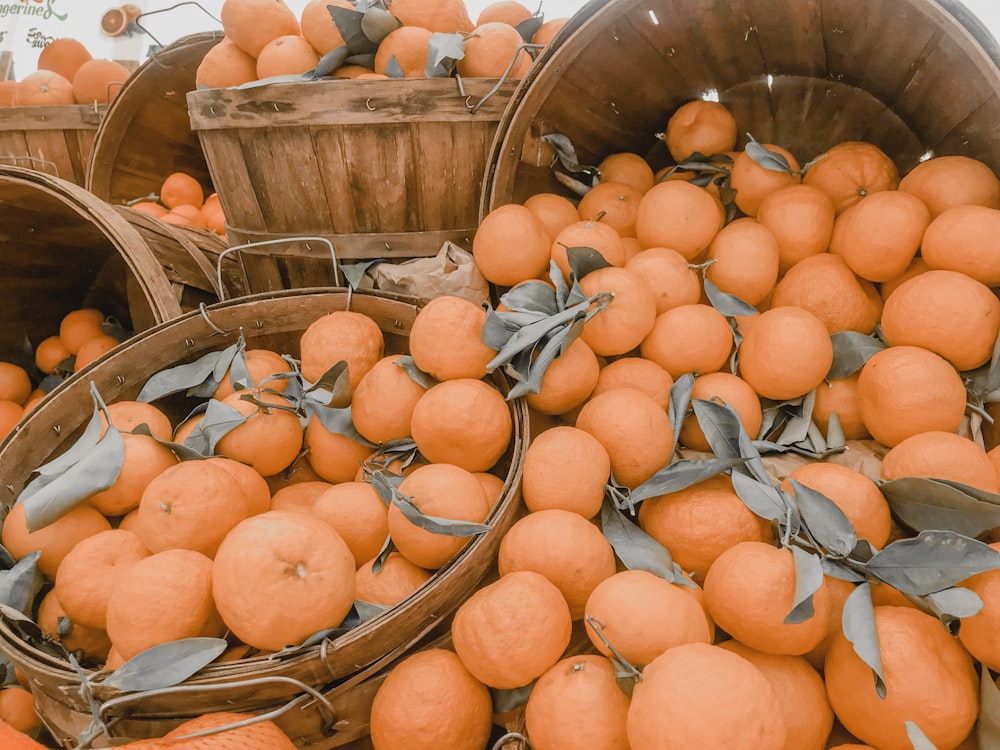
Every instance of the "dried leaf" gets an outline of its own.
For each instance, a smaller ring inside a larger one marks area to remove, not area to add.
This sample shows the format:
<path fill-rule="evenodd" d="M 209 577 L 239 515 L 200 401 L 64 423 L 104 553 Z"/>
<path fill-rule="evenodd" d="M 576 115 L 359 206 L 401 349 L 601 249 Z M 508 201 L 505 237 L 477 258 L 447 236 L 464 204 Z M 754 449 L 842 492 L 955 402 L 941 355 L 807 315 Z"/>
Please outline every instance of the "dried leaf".
<path fill-rule="evenodd" d="M 785 624 L 795 624 L 804 622 L 814 616 L 815 612 L 812 599 L 814 593 L 822 586 L 824 579 L 824 573 L 820 556 L 802 549 L 795 545 L 791 549 L 793 556 L 795 576 L 795 590 L 793 607 L 783 620 Z"/>
<path fill-rule="evenodd" d="M 694 484 L 729 470 L 744 463 L 746 459 L 740 458 L 723 459 L 712 458 L 708 459 L 683 459 L 672 462 L 658 471 L 649 479 L 630 491 L 632 502 L 638 503 L 645 499 L 684 489 Z"/>
<path fill-rule="evenodd" d="M 399 61 L 395 55 L 391 55 L 387 62 L 383 72 L 388 78 L 399 79 L 405 78 L 405 74 Z"/>
<path fill-rule="evenodd" d="M 845 378 L 858 371 L 871 356 L 886 347 L 885 343 L 878 338 L 852 331 L 841 331 L 831 334 L 831 340 L 833 344 L 834 358 L 826 377 L 830 380 Z"/>
<path fill-rule="evenodd" d="M 0 602 L 4 605 L 15 609 L 29 616 L 36 597 L 45 581 L 36 564 L 41 552 L 36 550 L 25 555 L 12 566 L 0 572 Z"/>
<path fill-rule="evenodd" d="M 376 45 L 380 42 L 390 33 L 403 25 L 399 19 L 383 8 L 376 6 L 371 6 L 364 11 L 360 23 L 361 31 L 367 39 Z"/>
<path fill-rule="evenodd" d="M 214 454 L 216 445 L 220 439 L 232 430 L 244 423 L 248 418 L 232 406 L 212 398 L 208 403 L 203 417 L 196 426 L 191 436 L 194 441 L 190 444 L 196 451 L 199 444 L 204 445 L 206 455 Z M 184 445 L 189 445 L 187 439 Z M 198 437 L 193 436 L 196 432 Z"/>
<path fill-rule="evenodd" d="M 355 262 L 347 264 L 341 264 L 340 269 L 349 287 L 353 290 L 357 290 L 366 274 L 369 269 L 385 261 L 379 258 L 368 260 Z"/>
<path fill-rule="evenodd" d="M 980 541 L 951 531 L 937 530 L 927 530 L 919 533 L 917 537 L 900 539 L 891 543 L 875 554 L 868 562 L 866 567 L 870 574 L 898 589 L 905 594 L 920 596 L 943 590 L 977 573 L 1000 568 L 1000 552 Z"/>
<path fill-rule="evenodd" d="M 552 133 L 541 136 L 542 141 L 549 144 L 555 151 L 560 164 L 569 172 L 574 174 L 585 173 L 590 179 L 590 186 L 594 185 L 598 175 L 597 167 L 581 165 L 578 160 L 574 146 L 567 136 L 557 133 Z"/>
<path fill-rule="evenodd" d="M 573 246 L 566 249 L 568 264 L 576 281 L 580 280 L 593 271 L 612 266 L 601 253 L 593 248 L 581 246 Z"/>
<path fill-rule="evenodd" d="M 147 380 L 140 391 L 136 400 L 149 403 L 173 394 L 186 392 L 190 395 L 196 395 L 210 388 L 209 396 L 215 390 L 240 348 L 238 342 L 223 350 L 208 352 L 193 362 L 168 368 L 156 373 Z"/>
<path fill-rule="evenodd" d="M 389 606 L 368 602 L 361 600 L 355 600 L 353 607 L 358 616 L 358 624 L 366 622 L 378 616 L 389 609 Z"/>
<path fill-rule="evenodd" d="M 336 70 L 344 64 L 350 52 L 345 44 L 331 50 L 322 56 L 314 69 L 305 73 L 304 76 L 307 80 L 312 80 L 329 76 Z"/>
<path fill-rule="evenodd" d="M 500 301 L 508 308 L 513 311 L 535 313 L 545 316 L 557 313 L 559 309 L 554 288 L 541 280 L 528 280 L 517 285 L 508 290 L 500 297 Z"/>
<path fill-rule="evenodd" d="M 857 537 L 853 526 L 840 507 L 822 493 L 797 481 L 790 477 L 789 482 L 802 519 L 812 538 L 825 550 L 830 554 L 837 557 L 847 557 L 854 549 L 857 543 Z"/>
<path fill-rule="evenodd" d="M 544 22 L 544 16 L 540 14 L 536 14 L 518 23 L 515 27 L 521 36 L 522 40 L 526 43 L 531 43 L 535 34 Z"/>
<path fill-rule="evenodd" d="M 410 522 L 422 529 L 439 534 L 456 537 L 468 537 L 487 532 L 493 527 L 487 524 L 438 517 L 423 514 L 411 500 L 396 492 L 393 497 L 392 502 Z"/>
<path fill-rule="evenodd" d="M 226 639 L 205 637 L 193 637 L 156 645 L 141 652 L 125 662 L 103 681 L 102 685 L 128 692 L 163 689 L 177 685 L 190 677 L 213 661 L 224 652 L 228 645 Z"/>
<path fill-rule="evenodd" d="M 869 583 L 860 583 L 845 600 L 842 616 L 843 633 L 852 644 L 855 652 L 872 671 L 876 692 L 883 699 L 886 694 L 886 690 L 872 603 Z"/>
<path fill-rule="evenodd" d="M 758 314 L 758 310 L 735 295 L 723 292 L 712 282 L 706 276 L 703 281 L 706 294 L 711 306 L 724 315 L 729 317 Z"/>
<path fill-rule="evenodd" d="M 984 603 L 981 597 L 975 592 L 965 587 L 955 586 L 919 598 L 930 609 L 947 625 L 951 622 L 974 616 L 983 609 Z"/>
<path fill-rule="evenodd" d="M 377 445 L 363 437 L 356 429 L 353 423 L 350 407 L 337 408 L 333 407 L 327 407 L 315 401 L 308 399 L 302 403 L 307 420 L 314 417 L 318 419 L 326 430 L 332 433 L 342 435 L 357 443 L 367 446 L 375 450 Z"/>
<path fill-rule="evenodd" d="M 745 147 L 746 153 L 754 162 L 768 170 L 794 174 L 795 172 L 782 153 L 768 149 L 757 141 L 748 133 L 749 141 Z"/>
<path fill-rule="evenodd" d="M 310 385 L 305 391 L 313 400 L 322 405 L 332 408 L 343 408 L 350 404 L 352 391 L 350 383 L 349 365 L 346 360 L 340 360 L 325 372 L 316 383 Z"/>
<path fill-rule="evenodd" d="M 757 516 L 772 521 L 783 521 L 787 516 L 790 509 L 785 493 L 768 482 L 764 482 L 735 471 L 732 476 L 734 490 L 746 506 Z"/>
<path fill-rule="evenodd" d="M 670 390 L 668 408 L 668 415 L 674 435 L 674 448 L 676 449 L 681 428 L 689 407 L 695 378 L 692 373 L 685 373 L 675 380 Z"/>
<path fill-rule="evenodd" d="M 328 9 L 335 25 L 340 33 L 350 54 L 374 53 L 379 45 L 367 36 L 363 27 L 363 23 L 366 13 L 333 5 L 327 5 Z"/>
<path fill-rule="evenodd" d="M 879 488 L 885 496 L 892 510 L 905 525 L 917 532 L 934 529 L 948 530 L 971 537 L 977 537 L 992 528 L 1000 527 L 1000 496 L 946 480 L 918 477 L 904 477 L 882 483 Z"/>
<path fill-rule="evenodd" d="M 642 530 L 638 525 L 627 518 L 606 499 L 601 508 L 601 525 L 604 535 L 625 567 L 631 570 L 644 570 L 672 582 L 677 582 L 678 577 L 676 567 L 668 550 L 658 541 Z"/>
<path fill-rule="evenodd" d="M 429 78 L 450 76 L 454 70 L 456 61 L 465 58 L 465 37 L 460 33 L 448 33 L 434 32 L 429 40 L 428 49 L 428 57 L 425 74 Z"/>
<path fill-rule="evenodd" d="M 712 451 L 717 458 L 725 459 L 740 457 L 739 435 L 742 429 L 742 422 L 737 411 L 727 404 L 701 399 L 691 399 L 691 405 L 698 423 Z"/>
<path fill-rule="evenodd" d="M 419 369 L 410 355 L 402 355 L 393 363 L 397 366 L 405 370 L 409 376 L 411 380 L 425 389 L 429 389 L 439 382 L 429 374 Z"/>

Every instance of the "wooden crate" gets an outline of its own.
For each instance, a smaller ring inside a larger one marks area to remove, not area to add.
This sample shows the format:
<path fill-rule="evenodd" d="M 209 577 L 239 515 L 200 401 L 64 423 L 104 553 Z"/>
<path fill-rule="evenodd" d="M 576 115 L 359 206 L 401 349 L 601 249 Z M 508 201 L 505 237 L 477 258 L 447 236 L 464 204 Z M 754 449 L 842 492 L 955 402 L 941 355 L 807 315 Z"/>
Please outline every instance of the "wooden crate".
<path fill-rule="evenodd" d="M 96 133 L 105 111 L 105 106 L 76 105 L 5 107 L 2 116 L 3 125 L 0 129 L 0 164 L 37 170 L 82 186 L 85 182 Z"/>

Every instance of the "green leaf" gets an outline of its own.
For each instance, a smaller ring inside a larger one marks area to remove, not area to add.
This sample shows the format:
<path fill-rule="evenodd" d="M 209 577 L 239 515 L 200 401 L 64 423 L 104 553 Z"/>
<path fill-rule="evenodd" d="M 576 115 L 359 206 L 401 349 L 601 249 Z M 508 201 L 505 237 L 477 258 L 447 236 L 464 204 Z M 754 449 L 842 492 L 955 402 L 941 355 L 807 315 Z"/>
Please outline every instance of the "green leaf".
<path fill-rule="evenodd" d="M 331 50 L 322 56 L 314 69 L 305 73 L 304 76 L 307 80 L 312 80 L 328 76 L 344 64 L 350 52 L 345 44 Z"/>
<path fill-rule="evenodd" d="M 857 539 L 854 527 L 839 506 L 821 492 L 802 484 L 789 476 L 789 482 L 803 521 L 813 538 L 828 552 L 837 557 L 847 557 L 856 546 Z"/>
<path fill-rule="evenodd" d="M 526 703 L 537 680 L 533 680 L 528 684 L 521 687 L 510 689 L 505 689 L 489 688 L 490 694 L 492 699 L 493 709 L 495 713 L 506 713 L 526 704 Z"/>
<path fill-rule="evenodd" d="M 158 644 L 143 651 L 126 661 L 101 683 L 105 686 L 128 692 L 138 692 L 148 690 L 157 690 L 177 685 L 190 677 L 221 655 L 228 646 L 226 639 L 205 637 L 194 637 Z"/>
<path fill-rule="evenodd" d="M 199 460 L 209 457 L 210 454 L 204 454 L 188 445 L 171 441 L 163 440 L 154 435 L 147 424 L 143 423 L 136 426 L 132 431 L 133 434 L 140 434 L 151 438 L 161 445 L 169 449 L 183 461 L 190 460 Z"/>
<path fill-rule="evenodd" d="M 757 516 L 772 521 L 783 521 L 787 516 L 790 509 L 786 494 L 769 483 L 763 482 L 738 472 L 733 472 L 732 477 L 734 490 L 746 506 Z"/>
<path fill-rule="evenodd" d="M 521 377 L 515 378 L 521 381 L 514 385 L 507 394 L 506 400 L 512 400 L 530 393 L 540 393 L 543 381 L 548 368 L 556 358 L 564 353 L 572 341 L 579 337 L 583 327 L 583 320 L 577 320 L 568 326 L 553 332 L 540 350 L 524 353 L 525 370 L 516 369 L 516 373 Z"/>
<path fill-rule="evenodd" d="M 423 514 L 410 499 L 396 492 L 392 498 L 393 503 L 411 523 L 422 529 L 439 534 L 456 537 L 465 537 L 474 536 L 488 531 L 493 527 L 489 524 L 472 522 L 438 517 Z"/>
<path fill-rule="evenodd" d="M 675 380 L 670 390 L 668 408 L 668 415 L 674 435 L 674 449 L 677 446 L 680 432 L 690 404 L 692 391 L 695 380 L 693 373 L 685 373 Z"/>
<path fill-rule="evenodd" d="M 976 537 L 993 528 L 1000 527 L 1000 496 L 947 480 L 918 477 L 903 477 L 878 485 L 893 512 L 905 525 L 917 532 L 934 529 L 948 530 L 971 537 Z"/>
<path fill-rule="evenodd" d="M 36 550 L 27 554 L 19 560 L 11 567 L 0 572 L 0 603 L 17 610 L 29 616 L 34 602 L 44 582 L 44 578 L 36 564 L 41 552 Z"/>
<path fill-rule="evenodd" d="M 698 423 L 715 457 L 724 459 L 740 457 L 739 434 L 742 429 L 742 422 L 737 412 L 729 405 L 713 401 L 701 399 L 691 399 L 691 406 Z"/>
<path fill-rule="evenodd" d="M 303 402 L 303 406 L 307 420 L 314 417 L 319 420 L 323 427 L 331 433 L 344 436 L 359 444 L 367 446 L 374 450 L 379 446 L 365 438 L 357 431 L 353 423 L 350 406 L 341 408 L 327 407 L 315 401 L 308 399 Z"/>
<path fill-rule="evenodd" d="M 188 438 L 192 441 L 185 440 L 185 444 L 206 455 L 214 454 L 216 445 L 220 439 L 232 430 L 244 423 L 248 418 L 232 406 L 212 398 L 208 403 L 203 417 L 198 423 Z"/>
<path fill-rule="evenodd" d="M 179 365 L 159 371 L 150 377 L 143 386 L 136 400 L 149 403 L 170 395 L 187 391 L 191 395 L 199 395 L 210 388 L 209 395 L 215 390 L 241 346 L 237 343 L 223 350 L 209 352 L 190 363 Z"/>
<path fill-rule="evenodd" d="M 405 78 L 405 74 L 398 59 L 394 55 L 390 57 L 385 66 L 384 73 L 388 78 L 399 79 Z"/>
<path fill-rule="evenodd" d="M 374 53 L 379 45 L 365 34 L 363 23 L 366 13 L 328 4 L 328 9 L 335 25 L 343 38 L 348 51 L 352 54 Z"/>
<path fill-rule="evenodd" d="M 907 594 L 919 596 L 943 590 L 975 574 L 1000 567 L 1000 552 L 982 542 L 951 531 L 937 530 L 927 530 L 919 533 L 917 537 L 900 539 L 891 543 L 875 554 L 867 563 L 867 572 Z"/>
<path fill-rule="evenodd" d="M 605 537 L 611 545 L 616 555 L 629 570 L 644 570 L 672 582 L 678 582 L 678 578 L 677 567 L 667 549 L 658 541 L 648 534 L 623 514 L 606 499 L 601 508 L 601 526 Z"/>
<path fill-rule="evenodd" d="M 848 567 L 841 562 L 832 558 L 823 557 L 821 561 L 825 575 L 854 583 L 859 583 L 866 580 L 865 576 L 858 572 Z"/>
<path fill-rule="evenodd" d="M 391 14 L 383 8 L 373 6 L 366 9 L 363 14 L 360 23 L 361 31 L 367 39 L 377 45 L 390 33 L 403 25 L 397 17 Z"/>
<path fill-rule="evenodd" d="M 915 722 L 911 720 L 907 720 L 904 724 L 907 736 L 912 744 L 914 750 L 938 750 L 934 744 L 924 733 Z"/>
<path fill-rule="evenodd" d="M 983 750 L 990 750 L 1000 746 L 1000 691 L 990 670 L 984 667 L 981 671 L 980 684 L 980 708 L 976 724 L 976 733 L 979 747 Z"/>
<path fill-rule="evenodd" d="M 544 16 L 540 14 L 536 14 L 518 23 L 515 28 L 521 36 L 522 40 L 526 43 L 531 43 L 535 34 L 544 22 Z"/>
<path fill-rule="evenodd" d="M 882 699 L 887 694 L 880 654 L 870 590 L 870 585 L 866 582 L 858 585 L 845 600 L 842 616 L 843 633 L 852 644 L 856 654 L 872 670 L 876 692 Z"/>
<path fill-rule="evenodd" d="M 330 408 L 343 408 L 350 404 L 352 391 L 350 383 L 349 366 L 346 360 L 340 360 L 325 372 L 316 383 L 312 384 L 304 391 L 309 394 L 319 403 Z M 328 392 L 328 397 L 323 395 L 322 391 Z"/>
<path fill-rule="evenodd" d="M 930 609 L 947 625 L 951 622 L 974 616 L 983 609 L 984 603 L 981 597 L 973 591 L 967 588 L 957 586 L 949 588 L 920 597 L 921 601 Z"/>
<path fill-rule="evenodd" d="M 578 160 L 574 146 L 567 136 L 557 133 L 552 133 L 541 136 L 541 140 L 553 148 L 560 164 L 570 173 L 586 173 L 596 179 L 598 174 L 596 167 L 581 165 Z"/>
<path fill-rule="evenodd" d="M 527 280 L 506 291 L 499 299 L 511 311 L 539 313 L 543 315 L 551 315 L 557 313 L 559 309 L 554 288 L 542 280 Z"/>
<path fill-rule="evenodd" d="M 406 371 L 412 381 L 424 388 L 426 390 L 431 388 L 439 382 L 429 374 L 419 369 L 411 356 L 407 354 L 401 356 L 393 363 Z"/>
<path fill-rule="evenodd" d="M 754 162 L 768 170 L 793 174 L 795 173 L 785 157 L 779 152 L 768 149 L 757 141 L 748 133 L 749 141 L 745 148 L 746 153 Z"/>
<path fill-rule="evenodd" d="M 719 459 L 712 458 L 708 459 L 683 459 L 672 462 L 655 473 L 652 477 L 630 491 L 632 502 L 638 503 L 645 499 L 684 489 L 694 484 L 729 470 L 744 463 L 746 459 L 742 458 Z"/>
<path fill-rule="evenodd" d="M 388 606 L 356 599 L 354 603 L 354 608 L 358 615 L 359 620 L 359 624 L 366 622 L 380 615 L 391 607 Z"/>
<path fill-rule="evenodd" d="M 831 334 L 831 340 L 833 344 L 834 358 L 826 377 L 830 380 L 845 378 L 859 370 L 872 355 L 885 348 L 886 344 L 878 338 L 852 331 L 841 331 Z"/>
<path fill-rule="evenodd" d="M 758 314 L 758 310 L 735 295 L 723 292 L 705 276 L 703 283 L 706 294 L 711 306 L 724 315 L 729 317 Z"/>
<path fill-rule="evenodd" d="M 460 33 L 448 33 L 434 32 L 429 40 L 428 49 L 428 59 L 425 73 L 428 78 L 450 76 L 454 70 L 456 60 L 464 59 L 465 51 L 465 37 Z"/>
<path fill-rule="evenodd" d="M 581 246 L 573 246 L 566 249 L 568 264 L 576 280 L 580 280 L 593 271 L 612 266 L 601 253 L 593 248 Z"/>
<path fill-rule="evenodd" d="M 820 556 L 794 546 L 790 548 L 793 555 L 795 578 L 795 590 L 793 607 L 784 619 L 784 624 L 795 624 L 804 622 L 815 616 L 815 612 L 812 599 L 814 593 L 824 584 L 824 573 Z"/>

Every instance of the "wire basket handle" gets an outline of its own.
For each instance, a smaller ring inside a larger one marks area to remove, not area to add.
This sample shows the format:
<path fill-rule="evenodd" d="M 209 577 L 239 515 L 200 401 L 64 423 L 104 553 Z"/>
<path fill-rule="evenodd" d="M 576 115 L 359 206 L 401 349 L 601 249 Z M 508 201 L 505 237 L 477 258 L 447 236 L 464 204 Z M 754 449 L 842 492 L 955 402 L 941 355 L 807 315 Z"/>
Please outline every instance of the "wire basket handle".
<path fill-rule="evenodd" d="M 0 161 L 8 161 L 12 163 L 12 166 L 18 166 L 18 162 L 27 161 L 32 167 L 37 169 L 39 165 L 51 168 L 53 175 L 60 178 L 58 166 L 55 162 L 39 157 L 28 155 L 4 155 L 0 157 Z"/>
<path fill-rule="evenodd" d="M 162 43 L 145 27 L 141 24 L 140 20 L 148 16 L 171 11 L 179 7 L 186 5 L 193 5 L 199 8 L 213 20 L 221 25 L 221 20 L 208 11 L 205 7 L 195 0 L 185 0 L 169 7 L 140 13 L 133 21 L 137 28 L 146 34 L 158 45 L 162 47 Z"/>
<path fill-rule="evenodd" d="M 225 286 L 223 282 L 222 266 L 224 258 L 232 252 L 252 248 L 297 242 L 305 242 L 307 250 L 311 251 L 308 242 L 318 242 L 326 245 L 330 253 L 333 269 L 335 286 L 341 286 L 340 269 L 334 245 L 328 238 L 320 236 L 294 236 L 241 244 L 230 246 L 220 253 L 217 260 L 217 279 L 220 292 L 220 300 L 225 300 Z"/>
<path fill-rule="evenodd" d="M 456 72 L 455 76 L 460 94 L 465 100 L 465 106 L 469 109 L 470 113 L 474 114 L 492 97 L 499 91 L 507 80 L 517 61 L 522 50 L 537 50 L 542 49 L 545 45 L 526 43 L 522 43 L 515 51 L 505 70 L 494 86 L 476 102 L 472 103 L 472 97 L 465 92 L 461 76 Z"/>

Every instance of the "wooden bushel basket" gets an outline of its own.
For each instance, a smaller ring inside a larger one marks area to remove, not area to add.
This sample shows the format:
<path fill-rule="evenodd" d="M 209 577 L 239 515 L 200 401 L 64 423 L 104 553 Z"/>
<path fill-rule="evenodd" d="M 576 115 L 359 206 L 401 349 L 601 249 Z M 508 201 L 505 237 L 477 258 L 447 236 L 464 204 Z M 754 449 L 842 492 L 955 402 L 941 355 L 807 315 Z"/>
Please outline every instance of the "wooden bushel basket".
<path fill-rule="evenodd" d="M 233 245 L 302 236 L 321 236 L 333 241 L 340 260 L 433 256 L 447 239 L 468 248 L 478 223 L 477 202 L 494 133 L 515 84 L 505 81 L 491 97 L 483 99 L 498 82 L 490 79 L 464 79 L 464 96 L 456 79 L 431 78 L 391 80 L 324 80 L 272 84 L 240 89 L 204 89 L 188 93 L 191 127 L 197 132 L 226 216 L 228 241 Z"/>
<path fill-rule="evenodd" d="M 79 105 L 56 105 L 52 106 L 8 107 L 3 110 L 0 132 L 0 165 L 34 169 L 69 181 L 81 186 L 85 184 L 89 164 L 98 128 L 105 112 L 105 106 Z"/>
<path fill-rule="evenodd" d="M 494 471 L 505 481 L 499 498 L 487 520 L 493 529 L 472 539 L 463 550 L 406 600 L 334 639 L 309 648 L 210 664 L 175 690 L 126 695 L 109 688 L 95 687 L 94 696 L 107 707 L 104 718 L 113 727 L 112 736 L 140 738 L 160 735 L 187 718 L 217 710 L 264 712 L 297 701 L 294 707 L 275 719 L 300 747 L 321 749 L 344 746 L 366 735 L 368 711 L 373 693 L 369 679 L 393 660 L 442 632 L 451 613 L 489 572 L 495 561 L 500 540 L 520 512 L 520 477 L 528 439 L 527 408 L 520 399 L 509 402 L 514 428 L 510 445 Z M 351 309 L 369 315 L 384 332 L 387 353 L 406 351 L 409 331 L 421 303 L 413 298 L 383 293 L 309 288 L 248 297 L 209 306 L 143 332 L 89 367 L 88 377 L 65 380 L 22 423 L 19 432 L 0 448 L 0 464 L 6 467 L 2 502 L 13 503 L 38 465 L 73 442 L 91 415 L 89 388 L 93 382 L 106 402 L 135 398 L 150 374 L 233 344 L 242 329 L 248 348 L 268 347 L 297 357 L 299 336 L 312 321 L 333 310 Z M 7 619 L 0 618 L 0 649 L 29 679 L 46 725 L 56 739 L 69 744 L 91 721 L 87 699 L 81 695 L 79 675 L 69 664 L 26 643 Z M 182 395 L 156 402 L 177 422 L 191 407 Z M 332 717 L 327 706 L 302 687 L 325 694 L 336 709 Z M 504 392 L 508 382 L 498 374 L 494 383 Z"/>
<path fill-rule="evenodd" d="M 960 3 L 953 0 L 901 0 L 879 4 L 864 0 L 761 0 L 738 4 L 717 0 L 694 3 L 677 0 L 593 0 L 573 16 L 518 87 L 497 131 L 482 197 L 482 215 L 501 204 L 522 201 L 536 192 L 567 192 L 551 175 L 555 153 L 541 136 L 560 132 L 572 141 L 580 163 L 595 165 L 607 154 L 628 150 L 648 157 L 655 168 L 671 163 L 665 147 L 655 134 L 662 133 L 671 114 L 684 102 L 702 97 L 716 98 L 731 109 L 740 127 L 739 149 L 746 143 L 748 131 L 757 141 L 785 146 L 802 164 L 843 139 L 873 141 L 894 159 L 902 174 L 926 155 L 963 155 L 980 159 L 1000 173 L 1000 49 L 986 28 Z"/>

